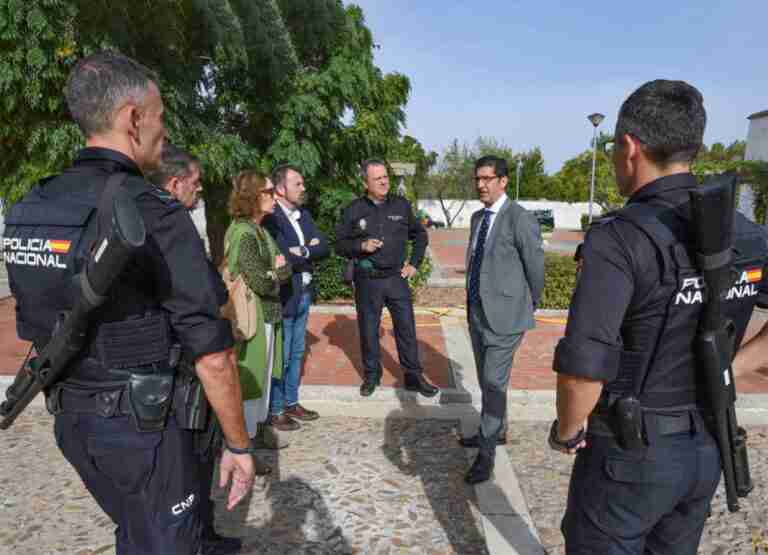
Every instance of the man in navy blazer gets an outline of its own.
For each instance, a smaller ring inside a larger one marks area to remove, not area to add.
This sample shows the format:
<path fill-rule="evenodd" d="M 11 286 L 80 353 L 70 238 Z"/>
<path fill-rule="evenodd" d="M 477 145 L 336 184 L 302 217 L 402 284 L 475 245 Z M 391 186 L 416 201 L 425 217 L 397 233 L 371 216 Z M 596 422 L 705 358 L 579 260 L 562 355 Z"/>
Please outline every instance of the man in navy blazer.
<path fill-rule="evenodd" d="M 307 421 L 318 419 L 319 413 L 303 408 L 299 402 L 299 389 L 303 356 L 305 351 L 305 338 L 310 306 L 315 293 L 312 281 L 313 263 L 328 256 L 330 251 L 327 239 L 317 228 L 309 212 L 302 207 L 305 195 L 304 179 L 298 169 L 288 164 L 283 164 L 274 169 L 272 175 L 277 203 L 274 213 L 265 217 L 262 224 L 274 238 L 293 270 L 292 280 L 282 286 L 280 291 L 283 308 L 283 337 L 284 369 L 282 379 L 272 378 L 270 398 L 270 415 L 266 423 L 284 432 L 300 428 L 299 420 Z"/>

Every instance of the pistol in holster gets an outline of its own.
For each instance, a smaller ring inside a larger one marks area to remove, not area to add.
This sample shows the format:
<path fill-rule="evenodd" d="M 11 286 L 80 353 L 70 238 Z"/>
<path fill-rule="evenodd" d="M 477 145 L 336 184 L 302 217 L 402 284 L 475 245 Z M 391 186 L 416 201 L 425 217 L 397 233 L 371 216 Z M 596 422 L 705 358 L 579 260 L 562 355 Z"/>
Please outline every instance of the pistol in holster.
<path fill-rule="evenodd" d="M 186 361 L 180 361 L 178 376 L 179 382 L 176 392 L 174 404 L 174 410 L 179 427 L 186 430 L 203 431 L 209 427 L 211 412 L 209 404 L 203 387 L 196 375 L 193 365 Z"/>
<path fill-rule="evenodd" d="M 620 446 L 625 450 L 636 450 L 645 447 L 645 443 L 643 437 L 643 418 L 641 405 L 638 399 L 631 395 L 619 398 L 613 403 L 610 417 L 615 436 Z"/>
<path fill-rule="evenodd" d="M 193 364 L 188 361 L 182 361 L 179 366 L 179 377 L 182 384 L 177 390 L 175 404 L 175 412 L 178 424 L 180 428 L 193 431 L 194 450 L 197 455 L 207 458 L 217 452 L 222 440 L 222 433 L 214 412 L 211 408 L 203 387 L 196 374 Z"/>

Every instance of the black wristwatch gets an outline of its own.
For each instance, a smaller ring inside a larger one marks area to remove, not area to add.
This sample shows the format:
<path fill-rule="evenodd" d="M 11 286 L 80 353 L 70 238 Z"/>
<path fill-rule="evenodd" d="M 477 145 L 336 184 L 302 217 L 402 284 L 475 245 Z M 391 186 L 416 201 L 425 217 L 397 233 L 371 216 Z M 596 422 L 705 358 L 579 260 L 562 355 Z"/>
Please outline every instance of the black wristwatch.
<path fill-rule="evenodd" d="M 257 450 L 255 447 L 251 446 L 247 448 L 239 448 L 233 447 L 229 445 L 225 442 L 224 444 L 224 448 L 232 453 L 237 455 L 250 454 L 256 454 Z"/>
<path fill-rule="evenodd" d="M 561 449 L 565 449 L 570 450 L 576 447 L 585 439 L 586 431 L 584 427 L 580 429 L 576 436 L 570 439 L 563 441 L 558 438 L 558 421 L 557 419 L 553 421 L 551 428 L 548 441 L 549 441 L 551 447 L 557 447 Z"/>
<path fill-rule="evenodd" d="M 308 248 L 306 246 L 302 245 L 300 247 L 301 249 L 302 257 L 307 258 L 309 258 L 310 253 Z"/>

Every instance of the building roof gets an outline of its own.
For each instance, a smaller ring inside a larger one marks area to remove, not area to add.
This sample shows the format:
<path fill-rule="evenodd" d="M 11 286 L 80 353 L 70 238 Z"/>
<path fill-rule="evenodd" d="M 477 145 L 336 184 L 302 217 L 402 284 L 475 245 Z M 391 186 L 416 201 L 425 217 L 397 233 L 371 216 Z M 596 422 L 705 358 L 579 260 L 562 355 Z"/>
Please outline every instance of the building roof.
<path fill-rule="evenodd" d="M 766 111 L 757 112 L 749 116 L 748 117 L 747 119 L 751 120 L 760 119 L 766 117 L 768 117 L 768 110 L 764 110 Z"/>

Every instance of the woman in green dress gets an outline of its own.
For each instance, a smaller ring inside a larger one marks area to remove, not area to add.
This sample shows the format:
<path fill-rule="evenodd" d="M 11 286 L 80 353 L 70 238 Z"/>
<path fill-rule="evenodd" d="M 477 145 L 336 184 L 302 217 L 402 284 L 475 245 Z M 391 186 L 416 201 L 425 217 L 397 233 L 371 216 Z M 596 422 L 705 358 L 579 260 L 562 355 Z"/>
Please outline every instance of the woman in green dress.
<path fill-rule="evenodd" d="M 283 367 L 282 332 L 280 328 L 282 320 L 282 309 L 279 294 L 281 283 L 290 279 L 292 270 L 269 233 L 260 224 L 265 215 L 272 213 L 275 207 L 274 186 L 270 180 L 256 171 L 247 170 L 234 177 L 228 208 L 232 221 L 225 236 L 225 256 L 230 274 L 234 280 L 241 272 L 247 287 L 255 294 L 258 318 L 255 335 L 250 339 L 238 342 L 236 347 L 242 388 L 247 429 L 255 444 L 270 448 L 278 448 L 288 446 L 284 438 L 279 438 L 271 428 L 263 425 L 268 416 L 270 384 L 272 377 L 280 378 Z"/>

